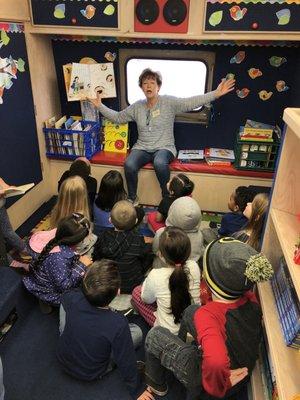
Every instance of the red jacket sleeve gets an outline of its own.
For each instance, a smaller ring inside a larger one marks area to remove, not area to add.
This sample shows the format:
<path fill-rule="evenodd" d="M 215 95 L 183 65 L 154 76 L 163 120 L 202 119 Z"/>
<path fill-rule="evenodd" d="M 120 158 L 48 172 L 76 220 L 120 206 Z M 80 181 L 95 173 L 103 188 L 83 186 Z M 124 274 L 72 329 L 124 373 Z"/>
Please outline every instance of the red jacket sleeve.
<path fill-rule="evenodd" d="M 230 376 L 230 361 L 227 350 L 225 340 L 225 319 L 223 315 L 217 316 L 204 306 L 196 313 L 194 321 L 198 337 L 198 342 L 203 350 L 202 373 L 202 385 L 205 391 L 211 395 L 222 398 L 231 387 L 229 376 Z"/>

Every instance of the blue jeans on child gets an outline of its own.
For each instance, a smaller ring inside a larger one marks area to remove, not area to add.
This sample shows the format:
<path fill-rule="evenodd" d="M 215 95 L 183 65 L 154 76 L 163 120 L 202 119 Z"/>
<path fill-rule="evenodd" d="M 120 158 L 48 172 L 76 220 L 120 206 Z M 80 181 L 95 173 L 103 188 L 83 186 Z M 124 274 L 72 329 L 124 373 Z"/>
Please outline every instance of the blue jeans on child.
<path fill-rule="evenodd" d="M 136 198 L 138 178 L 138 172 L 146 163 L 152 162 L 154 167 L 155 172 L 157 177 L 162 191 L 162 196 L 167 195 L 168 191 L 167 190 L 166 185 L 170 178 L 170 173 L 169 164 L 174 158 L 174 156 L 169 150 L 163 149 L 153 152 L 149 152 L 142 150 L 132 150 L 125 162 L 124 167 L 127 184 L 128 191 L 128 195 L 129 199 L 133 200 Z"/>

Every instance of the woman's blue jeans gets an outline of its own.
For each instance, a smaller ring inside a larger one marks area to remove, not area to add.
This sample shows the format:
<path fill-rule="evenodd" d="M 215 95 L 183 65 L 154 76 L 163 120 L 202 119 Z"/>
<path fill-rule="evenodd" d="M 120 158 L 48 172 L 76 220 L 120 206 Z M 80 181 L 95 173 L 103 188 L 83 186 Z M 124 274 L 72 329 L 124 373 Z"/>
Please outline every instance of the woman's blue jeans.
<path fill-rule="evenodd" d="M 158 150 L 152 153 L 142 150 L 132 150 L 125 162 L 124 166 L 126 181 L 127 181 L 128 195 L 129 199 L 133 200 L 136 198 L 138 179 L 138 172 L 146 163 L 152 162 L 154 167 L 155 172 L 159 182 L 163 196 L 167 195 L 168 193 L 166 186 L 170 178 L 170 173 L 169 164 L 174 158 L 174 156 L 169 150 L 164 149 Z"/>

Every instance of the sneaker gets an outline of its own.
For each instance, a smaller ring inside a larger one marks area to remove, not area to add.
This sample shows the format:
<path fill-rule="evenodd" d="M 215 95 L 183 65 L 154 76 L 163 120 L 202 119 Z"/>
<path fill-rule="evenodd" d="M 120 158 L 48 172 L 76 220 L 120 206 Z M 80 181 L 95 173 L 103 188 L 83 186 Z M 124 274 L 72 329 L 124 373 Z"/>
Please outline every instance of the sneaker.
<path fill-rule="evenodd" d="M 168 392 L 168 385 L 165 383 L 160 385 L 153 382 L 151 378 L 146 374 L 146 383 L 151 391 L 153 393 L 157 395 L 162 397 L 165 396 Z"/>

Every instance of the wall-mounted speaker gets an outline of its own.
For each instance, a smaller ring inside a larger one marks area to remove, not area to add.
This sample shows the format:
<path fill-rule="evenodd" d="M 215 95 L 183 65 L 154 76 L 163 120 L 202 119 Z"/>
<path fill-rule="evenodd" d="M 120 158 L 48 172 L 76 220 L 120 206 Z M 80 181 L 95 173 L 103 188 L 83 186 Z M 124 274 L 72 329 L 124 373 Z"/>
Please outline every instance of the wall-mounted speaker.
<path fill-rule="evenodd" d="M 173 33 L 187 33 L 188 29 L 189 6 L 190 0 L 135 0 L 135 17 L 134 28 L 135 32 Z"/>

